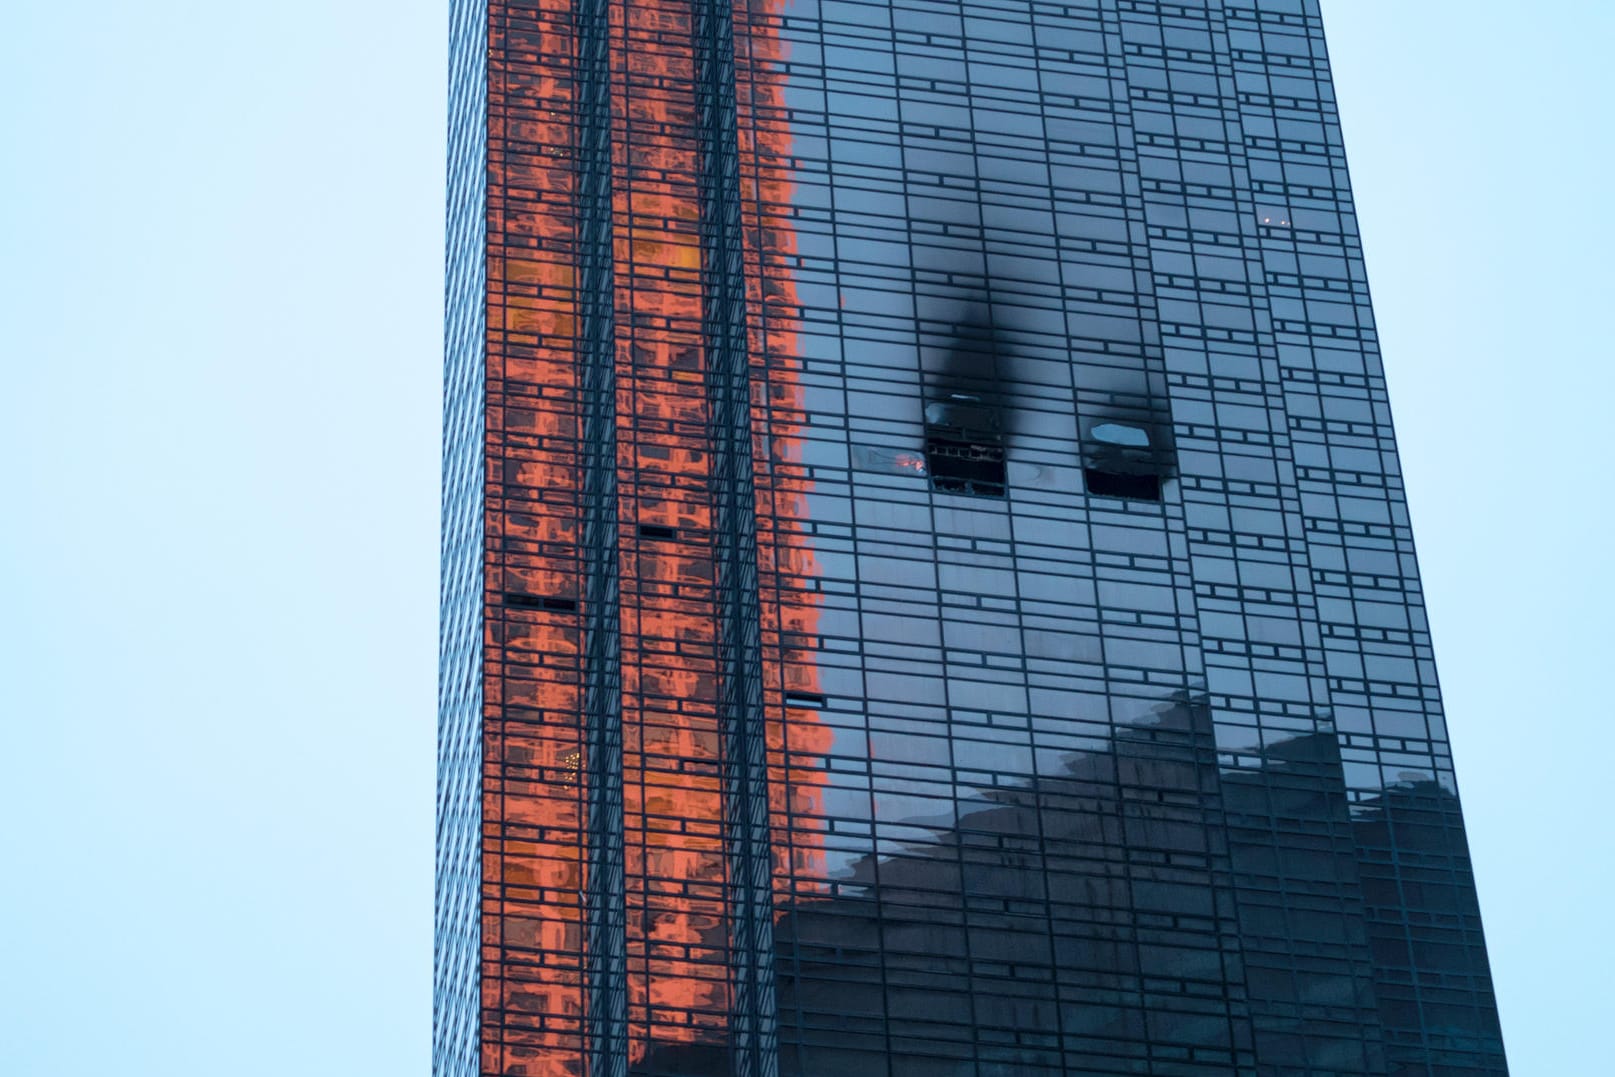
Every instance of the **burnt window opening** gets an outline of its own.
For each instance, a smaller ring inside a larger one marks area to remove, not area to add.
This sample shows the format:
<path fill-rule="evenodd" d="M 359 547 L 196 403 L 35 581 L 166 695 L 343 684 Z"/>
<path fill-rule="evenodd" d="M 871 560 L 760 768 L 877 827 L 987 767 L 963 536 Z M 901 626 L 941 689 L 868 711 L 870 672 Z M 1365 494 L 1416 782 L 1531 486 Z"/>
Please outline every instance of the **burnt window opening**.
<path fill-rule="evenodd" d="M 933 488 L 943 491 L 993 497 L 1005 497 L 1006 469 L 1002 447 L 962 441 L 949 438 L 933 437 L 926 440 L 927 471 Z"/>
<path fill-rule="evenodd" d="M 1157 502 L 1161 500 L 1161 477 L 1155 474 L 1130 474 L 1106 471 L 1090 467 L 1084 469 L 1084 482 L 1089 493 L 1095 495 Z"/>
<path fill-rule="evenodd" d="M 797 691 L 786 691 L 784 695 L 786 705 L 791 706 L 824 709 L 828 703 L 827 697 L 822 694 Z"/>
<path fill-rule="evenodd" d="M 1006 496 L 1006 454 L 997 410 L 973 394 L 952 394 L 926 406 L 926 472 L 934 489 L 954 493 L 1001 498 Z"/>
<path fill-rule="evenodd" d="M 678 536 L 677 529 L 661 525 L 649 524 L 639 524 L 638 529 L 639 537 L 660 540 L 675 540 Z"/>
<path fill-rule="evenodd" d="M 574 612 L 578 608 L 576 599 L 553 596 L 538 596 L 508 591 L 504 596 L 506 606 L 510 608 L 548 611 L 555 612 Z"/>
<path fill-rule="evenodd" d="M 1158 423 L 1137 424 L 1130 422 L 1108 421 L 1094 423 L 1087 430 L 1083 446 L 1085 487 L 1090 495 L 1156 502 L 1161 501 L 1164 480 L 1173 472 L 1170 438 Z"/>

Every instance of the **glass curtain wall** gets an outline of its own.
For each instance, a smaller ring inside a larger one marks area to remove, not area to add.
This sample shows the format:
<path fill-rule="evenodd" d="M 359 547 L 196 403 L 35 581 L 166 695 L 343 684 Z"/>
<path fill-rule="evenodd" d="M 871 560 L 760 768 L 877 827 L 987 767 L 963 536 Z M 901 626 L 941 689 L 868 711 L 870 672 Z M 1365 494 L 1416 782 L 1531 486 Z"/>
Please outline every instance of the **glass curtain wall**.
<path fill-rule="evenodd" d="M 1501 1074 L 1506 1073 L 1316 2 L 714 0 L 455 4 L 436 1064 L 440 1074 L 611 1075 Z"/>

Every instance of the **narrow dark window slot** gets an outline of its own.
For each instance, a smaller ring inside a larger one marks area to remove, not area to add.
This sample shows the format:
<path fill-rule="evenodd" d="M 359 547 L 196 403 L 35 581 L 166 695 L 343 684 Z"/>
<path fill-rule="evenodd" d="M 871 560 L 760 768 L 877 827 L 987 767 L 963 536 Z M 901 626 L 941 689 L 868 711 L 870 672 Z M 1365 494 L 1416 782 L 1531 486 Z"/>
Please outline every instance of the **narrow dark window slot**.
<path fill-rule="evenodd" d="M 1088 492 L 1093 495 L 1114 497 L 1137 500 L 1161 501 L 1161 477 L 1154 474 L 1129 474 L 1113 472 L 1092 468 L 1084 468 L 1084 479 Z"/>
<path fill-rule="evenodd" d="M 514 592 L 507 592 L 504 597 L 506 606 L 510 608 L 540 610 L 563 612 L 574 612 L 577 608 L 577 603 L 574 599 L 550 596 L 537 596 Z"/>
<path fill-rule="evenodd" d="M 640 537 L 661 540 L 672 540 L 678 537 L 677 529 L 660 525 L 646 524 L 639 524 L 638 531 Z"/>
<path fill-rule="evenodd" d="M 827 697 L 821 694 L 796 691 L 786 691 L 785 696 L 786 705 L 822 709 L 827 706 Z"/>

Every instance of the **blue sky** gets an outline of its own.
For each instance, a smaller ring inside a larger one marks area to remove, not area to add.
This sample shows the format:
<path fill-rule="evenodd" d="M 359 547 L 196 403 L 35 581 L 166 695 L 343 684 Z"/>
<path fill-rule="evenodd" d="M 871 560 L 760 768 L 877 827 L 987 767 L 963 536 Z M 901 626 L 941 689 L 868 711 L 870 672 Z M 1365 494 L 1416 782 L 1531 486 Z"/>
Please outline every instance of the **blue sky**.
<path fill-rule="evenodd" d="M 428 1070 L 445 9 L 440 2 L 25 4 L 0 38 L 0 449 L 8 462 L 0 520 L 4 775 L 0 788 L 0 1071 L 21 1075 L 394 1075 Z M 1324 0 L 1339 95 L 1507 1039 L 1516 1075 L 1596 1074 L 1604 1066 L 1614 878 L 1603 788 L 1615 751 L 1604 665 L 1611 651 L 1611 483 L 1600 403 L 1615 400 L 1609 334 L 1599 329 L 1615 289 L 1608 56 L 1615 5 L 1557 0 L 1532 7 L 1474 0 Z"/>

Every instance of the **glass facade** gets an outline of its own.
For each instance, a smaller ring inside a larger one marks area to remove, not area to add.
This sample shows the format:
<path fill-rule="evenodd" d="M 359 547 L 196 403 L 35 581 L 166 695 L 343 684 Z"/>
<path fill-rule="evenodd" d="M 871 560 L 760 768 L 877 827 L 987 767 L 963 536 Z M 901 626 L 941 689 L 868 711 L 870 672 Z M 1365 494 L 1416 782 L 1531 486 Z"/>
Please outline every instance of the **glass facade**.
<path fill-rule="evenodd" d="M 1286 1075 L 1506 1074 L 1316 0 L 968 0 L 454 0 L 451 105 L 435 1061 L 439 1077 Z"/>

